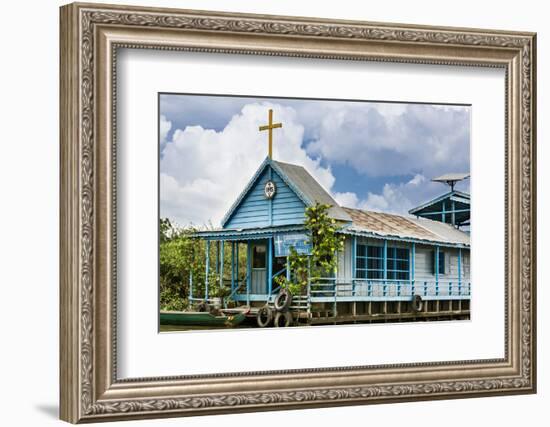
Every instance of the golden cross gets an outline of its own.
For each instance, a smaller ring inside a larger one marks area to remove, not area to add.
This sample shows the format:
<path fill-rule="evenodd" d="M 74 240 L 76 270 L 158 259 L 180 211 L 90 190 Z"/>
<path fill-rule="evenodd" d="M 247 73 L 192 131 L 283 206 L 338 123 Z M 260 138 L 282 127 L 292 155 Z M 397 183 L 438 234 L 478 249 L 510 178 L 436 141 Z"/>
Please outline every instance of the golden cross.
<path fill-rule="evenodd" d="M 278 128 L 282 128 L 282 123 L 273 123 L 273 110 L 269 108 L 269 124 L 265 125 L 259 127 L 259 131 L 269 130 L 269 146 L 268 153 L 270 160 L 272 157 L 272 133 L 273 129 Z"/>

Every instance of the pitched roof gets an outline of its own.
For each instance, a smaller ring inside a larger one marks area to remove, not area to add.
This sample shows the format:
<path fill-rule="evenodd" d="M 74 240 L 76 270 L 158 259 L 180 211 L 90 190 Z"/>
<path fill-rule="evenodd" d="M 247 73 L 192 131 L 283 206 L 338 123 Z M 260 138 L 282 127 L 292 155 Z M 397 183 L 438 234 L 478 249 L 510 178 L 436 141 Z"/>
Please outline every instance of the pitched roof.
<path fill-rule="evenodd" d="M 262 163 L 234 203 L 221 221 L 222 226 L 226 224 L 267 166 L 271 166 L 275 172 L 279 174 L 281 178 L 297 195 L 302 200 L 306 206 L 312 206 L 317 202 L 332 205 L 328 212 L 330 217 L 337 220 L 347 221 L 351 221 L 351 219 L 326 190 L 301 166 L 281 162 L 266 158 Z"/>
<path fill-rule="evenodd" d="M 428 242 L 468 246 L 470 242 L 470 235 L 448 224 L 424 218 L 407 217 L 400 215 L 354 209 L 340 206 L 328 192 L 301 166 L 281 162 L 266 158 L 233 205 L 222 221 L 222 225 L 229 219 L 263 171 L 269 164 L 308 207 L 317 202 L 330 205 L 329 214 L 332 218 L 351 223 L 342 230 L 346 233 L 364 233 L 368 235 L 391 238 L 420 240 Z M 469 198 L 468 194 L 455 191 L 459 197 Z"/>
<path fill-rule="evenodd" d="M 349 208 L 342 208 L 349 214 L 353 221 L 351 226 L 346 228 L 346 232 L 354 232 L 372 234 L 376 236 L 385 237 L 405 238 L 451 244 L 470 245 L 470 236 L 466 233 L 457 229 L 451 225 L 423 218 L 409 218 L 404 216 Z"/>
<path fill-rule="evenodd" d="M 462 192 L 457 190 L 453 190 L 453 191 L 446 193 L 431 200 L 417 207 L 410 209 L 408 213 L 416 215 L 424 210 L 430 208 L 435 208 L 440 211 L 442 209 L 438 205 L 448 200 L 453 200 L 466 205 L 470 206 L 470 194 Z"/>
<path fill-rule="evenodd" d="M 331 205 L 328 213 L 331 218 L 344 221 L 351 221 L 350 217 L 346 212 L 320 184 L 308 173 L 306 169 L 301 166 L 271 160 L 275 170 L 281 174 L 287 177 L 290 182 L 294 184 L 297 189 L 309 202 L 307 205 L 312 205 L 316 202 Z"/>

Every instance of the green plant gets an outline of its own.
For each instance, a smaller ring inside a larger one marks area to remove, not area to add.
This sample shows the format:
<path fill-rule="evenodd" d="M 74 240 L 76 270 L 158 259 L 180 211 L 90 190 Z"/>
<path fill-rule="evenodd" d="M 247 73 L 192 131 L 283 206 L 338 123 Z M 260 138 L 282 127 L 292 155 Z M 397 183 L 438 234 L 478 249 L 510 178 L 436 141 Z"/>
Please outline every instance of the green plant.
<path fill-rule="evenodd" d="M 193 285 L 193 295 L 204 291 L 205 273 L 205 242 L 194 237 L 196 229 L 192 227 L 184 228 L 176 227 L 168 218 L 161 218 L 159 225 L 159 280 L 160 306 L 162 310 L 182 310 L 188 307 L 189 286 L 192 279 Z"/>
<path fill-rule="evenodd" d="M 206 284 L 206 258 L 207 246 L 209 250 L 209 257 L 210 269 L 208 277 L 209 287 L 209 297 L 217 297 L 226 298 L 231 294 L 230 286 L 219 286 L 220 275 L 215 269 L 216 251 L 221 249 L 215 242 L 208 245 L 206 241 L 196 237 L 197 228 L 191 227 L 182 228 L 175 225 L 167 218 L 161 218 L 159 225 L 159 275 L 160 309 L 165 310 L 183 310 L 189 307 L 189 295 L 191 280 L 192 284 L 193 297 L 198 298 L 204 297 Z M 231 245 L 226 244 L 223 251 L 224 269 L 224 275 L 227 277 L 231 270 L 230 262 L 231 258 Z M 241 247 L 240 254 L 238 260 L 240 281 L 246 272 L 246 250 Z"/>
<path fill-rule="evenodd" d="M 322 277 L 326 277 L 336 273 L 337 263 L 336 253 L 343 249 L 344 236 L 339 234 L 340 226 L 328 214 L 331 205 L 316 203 L 315 205 L 307 208 L 305 212 L 305 227 L 308 233 L 310 243 L 312 247 L 311 255 L 299 254 L 292 247 L 290 251 L 289 258 L 290 269 L 292 274 L 290 280 L 285 277 L 279 276 L 275 279 L 278 286 L 287 289 L 296 296 L 302 294 L 307 286 L 309 279 L 316 280 Z"/>

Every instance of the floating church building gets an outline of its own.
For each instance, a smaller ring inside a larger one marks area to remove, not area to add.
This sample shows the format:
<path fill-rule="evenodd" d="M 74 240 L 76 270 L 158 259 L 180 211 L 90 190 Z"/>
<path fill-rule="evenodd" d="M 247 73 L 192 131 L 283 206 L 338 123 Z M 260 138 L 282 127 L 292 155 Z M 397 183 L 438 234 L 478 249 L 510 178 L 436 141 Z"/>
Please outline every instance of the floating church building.
<path fill-rule="evenodd" d="M 310 281 L 304 295 L 294 296 L 286 317 L 294 324 L 319 324 L 442 319 L 468 319 L 470 311 L 470 235 L 459 227 L 469 223 L 469 195 L 454 191 L 410 211 L 412 216 L 406 216 L 355 209 L 342 206 L 301 166 L 273 160 L 271 156 L 271 133 L 275 126 L 270 115 L 269 125 L 262 127 L 270 132 L 270 154 L 261 164 L 222 220 L 220 229 L 201 231 L 196 236 L 205 240 L 207 247 L 206 278 L 214 262 L 220 278 L 219 286 L 226 286 L 236 309 L 242 309 L 250 316 L 267 316 L 258 323 L 267 326 L 275 312 L 274 302 L 280 292 L 274 279 L 281 274 L 290 279 L 292 274 L 288 260 L 291 246 L 299 253 L 310 254 L 311 248 L 304 224 L 306 208 L 319 203 L 330 205 L 328 215 L 336 221 L 344 238 L 344 248 L 337 253 L 338 267 L 333 276 Z M 194 295 L 191 285 L 190 300 L 210 301 L 208 279 L 204 295 Z M 216 256 L 210 255 L 214 246 Z"/>

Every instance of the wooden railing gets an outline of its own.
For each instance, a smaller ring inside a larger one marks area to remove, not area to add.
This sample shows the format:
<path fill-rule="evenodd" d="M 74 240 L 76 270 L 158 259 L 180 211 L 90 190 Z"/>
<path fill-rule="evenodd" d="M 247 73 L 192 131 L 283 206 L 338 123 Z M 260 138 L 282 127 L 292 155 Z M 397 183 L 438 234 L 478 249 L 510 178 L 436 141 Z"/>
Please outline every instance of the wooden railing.
<path fill-rule="evenodd" d="M 308 282 L 308 295 L 311 301 L 320 301 L 329 298 L 335 298 L 342 301 L 355 299 L 360 300 L 400 300 L 409 299 L 416 295 L 423 297 L 440 299 L 466 298 L 470 297 L 471 291 L 471 282 L 453 281 L 421 281 L 399 280 L 369 279 L 321 278 L 311 278 Z"/>

